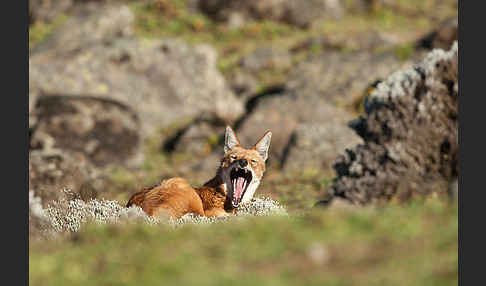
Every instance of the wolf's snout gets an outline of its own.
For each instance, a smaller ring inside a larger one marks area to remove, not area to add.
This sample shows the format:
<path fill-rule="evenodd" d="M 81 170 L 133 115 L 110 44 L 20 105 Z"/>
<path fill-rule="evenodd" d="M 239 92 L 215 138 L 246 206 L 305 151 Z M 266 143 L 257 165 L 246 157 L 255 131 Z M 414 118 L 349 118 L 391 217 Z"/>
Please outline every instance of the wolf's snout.
<path fill-rule="evenodd" d="M 239 162 L 240 167 L 244 168 L 245 167 L 248 165 L 248 161 L 245 159 L 240 159 Z"/>

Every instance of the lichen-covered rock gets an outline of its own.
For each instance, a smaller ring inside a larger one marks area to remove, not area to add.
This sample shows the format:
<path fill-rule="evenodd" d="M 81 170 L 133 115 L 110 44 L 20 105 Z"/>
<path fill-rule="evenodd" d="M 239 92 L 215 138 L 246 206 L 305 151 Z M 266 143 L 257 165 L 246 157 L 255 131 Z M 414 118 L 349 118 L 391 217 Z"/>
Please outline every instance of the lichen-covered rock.
<path fill-rule="evenodd" d="M 336 160 L 334 165 L 337 175 L 330 189 L 332 194 L 357 204 L 364 204 L 380 200 L 386 200 L 396 196 L 401 199 L 406 199 L 415 194 L 427 194 L 433 191 L 446 193 L 450 181 L 458 176 L 458 46 L 456 42 L 449 51 L 435 50 L 428 54 L 422 62 L 414 68 L 398 71 L 391 75 L 372 92 L 365 104 L 366 117 L 361 117 L 350 124 L 365 143 L 348 150 Z"/>
<path fill-rule="evenodd" d="M 84 154 L 92 164 L 98 167 L 104 167 L 110 164 L 115 164 L 130 167 L 138 166 L 143 162 L 142 144 L 138 117 L 131 108 L 116 101 L 101 98 L 84 96 L 42 95 L 38 101 L 34 112 L 37 118 L 37 123 L 31 138 L 31 148 L 44 148 L 44 144 L 51 144 L 50 148 L 58 148 L 70 152 L 79 152 Z M 47 137 L 53 139 L 52 143 L 44 142 Z"/>
<path fill-rule="evenodd" d="M 29 81 L 29 94 L 44 94 L 89 95 L 116 100 L 131 107 L 138 114 L 141 124 L 142 137 L 152 136 L 162 128 L 203 114 L 229 123 L 237 119 L 244 111 L 242 101 L 235 96 L 226 84 L 216 65 L 217 55 L 214 49 L 206 45 L 192 47 L 177 39 L 167 39 L 145 40 L 130 38 L 119 38 L 107 43 L 101 43 L 90 45 L 72 54 L 61 57 L 48 51 L 34 54 L 30 58 Z"/>

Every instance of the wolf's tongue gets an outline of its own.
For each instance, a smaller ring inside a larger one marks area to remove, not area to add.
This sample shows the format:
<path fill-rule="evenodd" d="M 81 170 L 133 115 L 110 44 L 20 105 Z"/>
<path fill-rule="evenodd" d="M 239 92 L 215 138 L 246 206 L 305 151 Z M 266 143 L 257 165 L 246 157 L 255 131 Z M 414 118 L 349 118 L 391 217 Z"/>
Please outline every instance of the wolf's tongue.
<path fill-rule="evenodd" d="M 234 191 L 235 198 L 239 199 L 240 198 L 243 191 L 244 184 L 245 180 L 246 179 L 242 177 L 238 177 L 236 184 L 236 187 Z"/>

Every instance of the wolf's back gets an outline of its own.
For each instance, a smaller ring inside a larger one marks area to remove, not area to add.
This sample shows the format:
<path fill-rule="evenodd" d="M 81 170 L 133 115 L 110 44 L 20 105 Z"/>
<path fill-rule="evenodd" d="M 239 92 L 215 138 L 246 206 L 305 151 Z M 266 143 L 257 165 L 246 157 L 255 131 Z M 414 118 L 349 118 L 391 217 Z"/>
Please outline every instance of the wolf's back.
<path fill-rule="evenodd" d="M 146 194 L 151 190 L 157 186 L 153 186 L 151 187 L 147 187 L 142 190 L 141 191 L 134 194 L 131 197 L 127 203 L 126 207 L 131 207 L 129 206 L 135 205 L 141 208 L 142 208 L 142 202 L 144 201 L 145 197 Z"/>

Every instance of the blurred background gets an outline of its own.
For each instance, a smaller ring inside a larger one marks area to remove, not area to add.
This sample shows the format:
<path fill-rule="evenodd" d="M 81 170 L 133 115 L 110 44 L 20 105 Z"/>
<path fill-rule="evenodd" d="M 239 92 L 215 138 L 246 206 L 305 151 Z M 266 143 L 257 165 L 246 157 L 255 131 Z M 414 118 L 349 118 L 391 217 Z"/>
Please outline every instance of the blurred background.
<path fill-rule="evenodd" d="M 365 115 L 365 100 L 378 84 L 394 72 L 412 67 L 423 59 L 427 53 L 436 48 L 448 50 L 457 38 L 458 0 L 151 0 L 145 1 L 99 0 L 29 0 L 29 189 L 42 200 L 43 207 L 60 197 L 62 187 L 70 188 L 84 200 L 105 198 L 125 204 L 132 193 L 168 177 L 182 176 L 198 187 L 214 176 L 223 152 L 224 129 L 227 124 L 233 126 L 243 146 L 250 147 L 269 129 L 273 132 L 266 174 L 255 196 L 271 197 L 297 216 L 312 212 L 310 218 L 289 222 L 273 219 L 245 222 L 241 228 L 233 225 L 221 226 L 213 230 L 188 228 L 178 234 L 165 230 L 151 230 L 141 226 L 132 226 L 131 237 L 122 238 L 118 228 L 104 229 L 94 226 L 61 244 L 32 245 L 30 282 L 34 285 L 88 282 L 103 285 L 130 285 L 135 277 L 149 283 L 166 279 L 174 283 L 190 284 L 196 281 L 209 285 L 261 283 L 272 284 L 355 285 L 364 279 L 374 285 L 452 285 L 457 282 L 457 208 L 451 209 L 444 200 L 407 205 L 395 204 L 391 195 L 382 195 L 393 204 L 383 211 L 364 210 L 356 213 L 312 213 L 316 204 L 326 204 L 336 172 L 332 165 L 348 149 L 364 143 L 363 137 L 348 126 L 350 121 Z M 450 188 L 450 174 L 433 186 L 438 190 L 432 198 L 443 197 Z M 131 246 L 129 239 L 145 241 L 153 249 L 120 251 Z M 189 257 L 194 257 L 195 275 L 180 280 Z M 218 267 L 222 269 L 214 280 L 203 280 L 198 276 Z M 123 264 L 141 271 L 116 275 Z M 179 256 L 168 250 L 182 245 L 187 249 Z M 97 256 L 104 248 L 112 250 L 114 256 Z M 152 252 L 158 254 L 144 262 L 142 258 Z M 164 260 L 165 252 L 179 258 Z M 215 234 L 222 243 L 210 242 Z M 268 225 L 275 227 L 274 232 L 268 233 Z M 243 254 L 245 248 L 258 250 Z M 188 235 L 198 240 L 184 240 Z M 92 246 L 97 241 L 106 246 Z M 388 273 L 382 277 L 378 268 Z M 352 235 L 357 241 L 346 241 Z M 385 216 L 387 221 L 375 222 Z"/>

